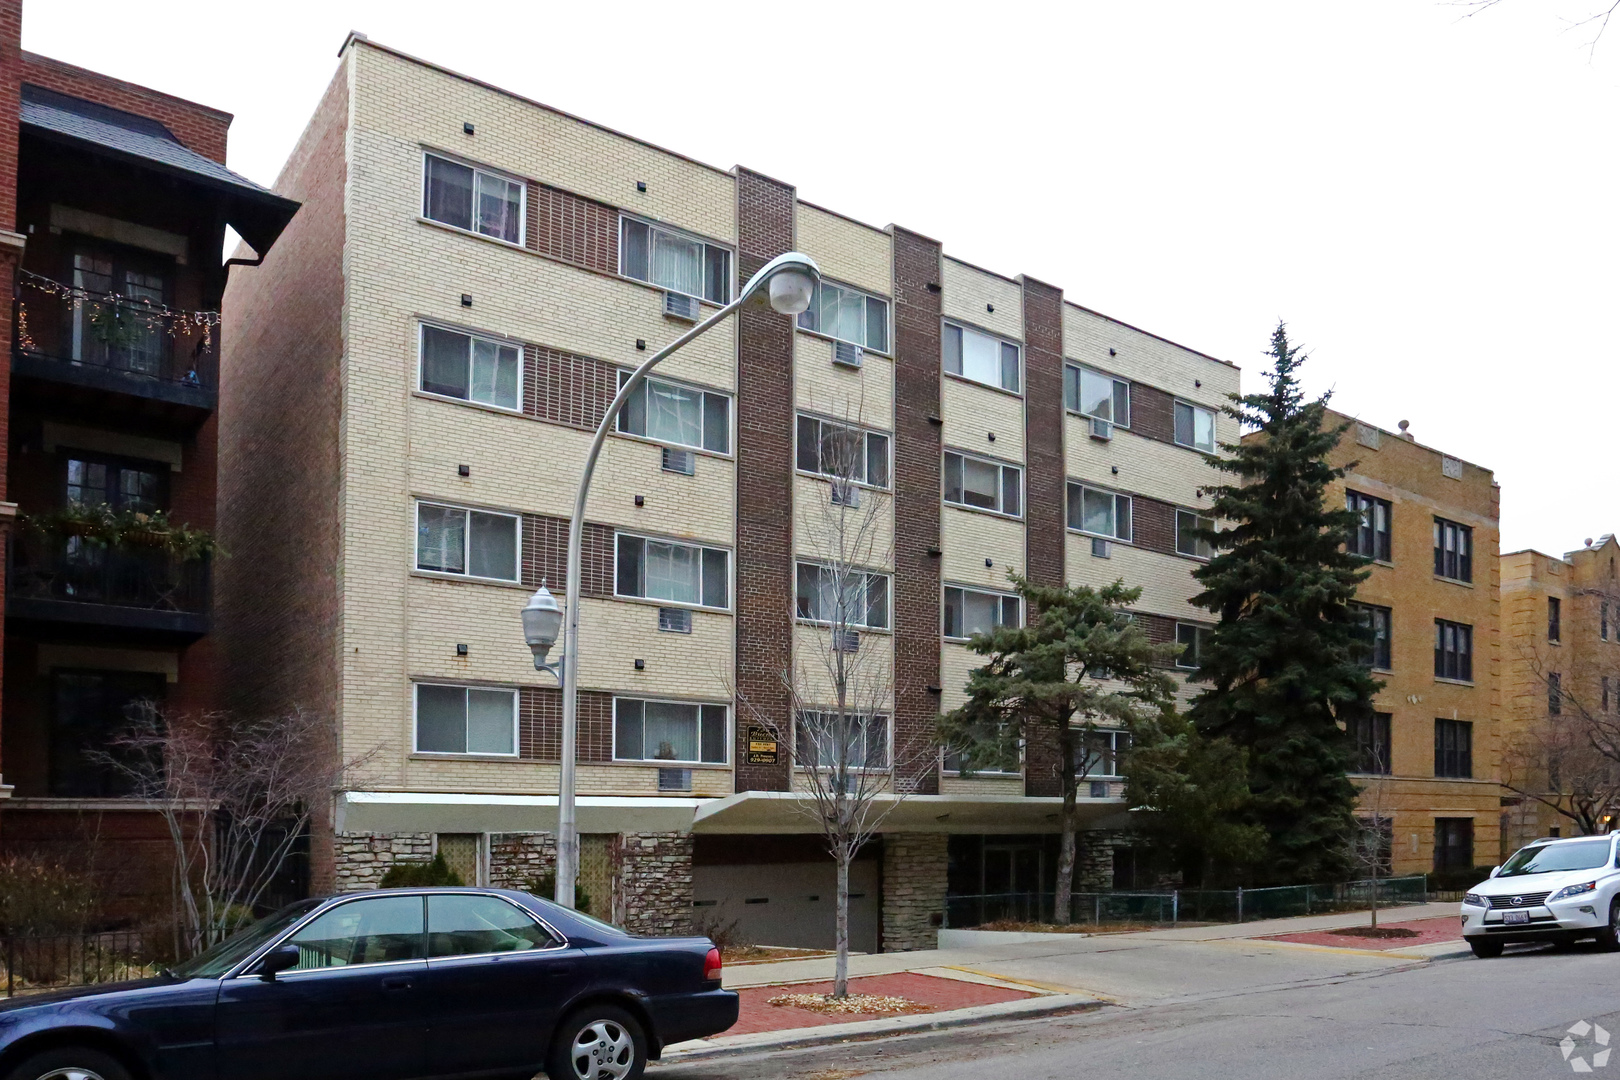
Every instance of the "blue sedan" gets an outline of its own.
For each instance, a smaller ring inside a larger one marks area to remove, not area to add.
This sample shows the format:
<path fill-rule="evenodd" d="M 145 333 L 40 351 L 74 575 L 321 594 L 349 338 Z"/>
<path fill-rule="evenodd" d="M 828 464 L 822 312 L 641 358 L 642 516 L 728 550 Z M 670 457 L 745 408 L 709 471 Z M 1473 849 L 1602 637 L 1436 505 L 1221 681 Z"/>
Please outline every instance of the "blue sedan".
<path fill-rule="evenodd" d="M 720 985 L 720 953 L 704 938 L 642 938 L 524 893 L 487 889 L 398 889 L 305 901 L 288 907 L 158 978 L 49 993 L 0 1003 L 0 1077 L 4 1080 L 315 1080 L 462 1077 L 528 1078 L 543 1070 L 554 1080 L 635 1080 L 668 1043 L 720 1033 L 736 1023 L 739 999 Z"/>

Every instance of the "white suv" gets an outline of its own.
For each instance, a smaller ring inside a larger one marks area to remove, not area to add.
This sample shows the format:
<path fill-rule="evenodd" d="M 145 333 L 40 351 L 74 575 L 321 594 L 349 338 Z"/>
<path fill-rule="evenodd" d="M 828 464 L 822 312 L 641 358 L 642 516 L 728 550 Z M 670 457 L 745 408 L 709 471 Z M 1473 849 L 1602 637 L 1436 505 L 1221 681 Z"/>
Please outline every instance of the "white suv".
<path fill-rule="evenodd" d="M 1570 941 L 1584 937 L 1593 937 L 1604 951 L 1620 950 L 1620 857 L 1615 851 L 1616 835 L 1537 841 L 1521 849 L 1465 895 L 1461 909 L 1462 931 L 1477 958 L 1499 957 L 1505 944 L 1534 941 Z"/>

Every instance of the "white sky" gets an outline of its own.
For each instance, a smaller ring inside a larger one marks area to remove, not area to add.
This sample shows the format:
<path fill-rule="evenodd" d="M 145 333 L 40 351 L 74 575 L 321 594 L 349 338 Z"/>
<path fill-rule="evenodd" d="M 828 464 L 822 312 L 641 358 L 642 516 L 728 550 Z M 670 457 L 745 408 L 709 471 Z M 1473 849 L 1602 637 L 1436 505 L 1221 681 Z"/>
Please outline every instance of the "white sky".
<path fill-rule="evenodd" d="M 1335 390 L 1334 406 L 1391 430 L 1406 418 L 1418 440 L 1492 469 L 1502 487 L 1502 550 L 1531 546 L 1557 554 L 1620 526 L 1617 336 L 1620 24 L 1588 54 L 1589 29 L 1565 29 L 1600 0 L 1509 0 L 1473 19 L 1437 0 L 1075 0 L 1052 4 L 720 3 L 565 2 L 490 4 L 285 0 L 279 4 L 185 0 L 29 0 L 23 30 L 26 48 L 234 112 L 230 166 L 269 185 L 335 69 L 335 54 L 348 30 L 723 167 L 739 163 L 796 184 L 802 197 L 878 225 L 896 222 L 943 240 L 947 252 L 1009 275 L 1025 272 L 1062 286 L 1070 299 L 1243 366 L 1245 390 L 1260 389 L 1261 353 L 1279 316 L 1312 354 L 1307 386 Z"/>

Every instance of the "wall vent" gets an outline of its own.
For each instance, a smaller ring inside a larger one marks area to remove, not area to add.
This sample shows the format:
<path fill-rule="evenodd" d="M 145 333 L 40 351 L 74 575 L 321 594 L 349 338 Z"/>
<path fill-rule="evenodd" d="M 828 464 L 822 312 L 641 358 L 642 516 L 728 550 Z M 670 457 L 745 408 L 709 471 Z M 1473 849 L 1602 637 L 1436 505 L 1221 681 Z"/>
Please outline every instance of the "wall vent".
<path fill-rule="evenodd" d="M 678 768 L 660 767 L 658 771 L 658 790 L 668 792 L 689 792 L 692 788 L 692 770 L 688 768 Z"/>

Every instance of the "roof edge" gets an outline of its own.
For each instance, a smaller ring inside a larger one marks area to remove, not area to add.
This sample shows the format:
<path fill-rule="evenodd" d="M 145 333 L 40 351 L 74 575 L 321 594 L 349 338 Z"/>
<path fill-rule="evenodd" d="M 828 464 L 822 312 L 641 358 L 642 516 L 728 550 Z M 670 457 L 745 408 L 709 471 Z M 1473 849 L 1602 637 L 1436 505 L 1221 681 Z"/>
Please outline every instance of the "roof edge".
<path fill-rule="evenodd" d="M 198 110 L 223 120 L 227 127 L 234 121 L 234 114 L 196 101 L 112 76 L 47 56 L 22 50 L 21 56 L 25 64 L 33 63 L 74 72 L 109 83 L 138 95 L 149 96 Z M 20 82 L 28 82 L 25 71 L 20 74 Z"/>
<path fill-rule="evenodd" d="M 1209 361 L 1241 371 L 1239 365 L 1204 352 L 1135 325 L 1072 301 L 1065 296 L 1064 303 L 1084 313 L 1098 317 L 1130 330 L 1144 335 Z"/>

